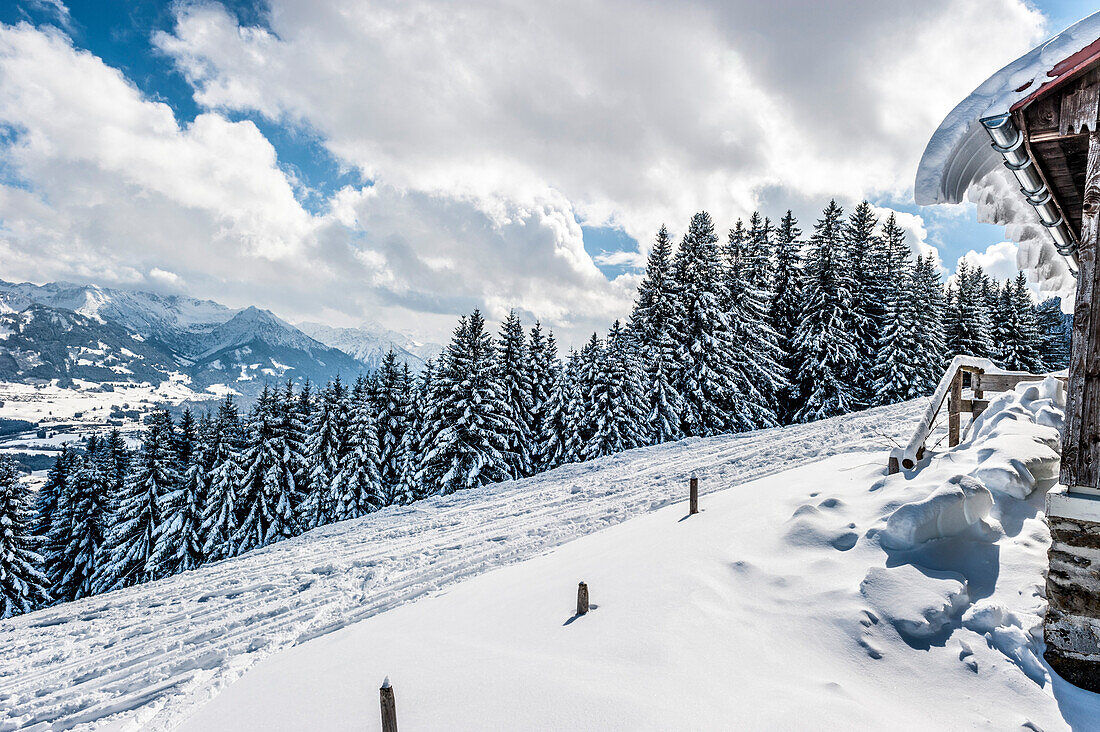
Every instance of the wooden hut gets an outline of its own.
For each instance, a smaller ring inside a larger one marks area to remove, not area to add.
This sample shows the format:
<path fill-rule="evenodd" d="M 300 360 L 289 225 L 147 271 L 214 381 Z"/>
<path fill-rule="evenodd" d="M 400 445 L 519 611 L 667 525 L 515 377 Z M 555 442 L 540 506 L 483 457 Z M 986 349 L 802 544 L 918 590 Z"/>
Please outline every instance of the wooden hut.
<path fill-rule="evenodd" d="M 1038 277 L 1076 276 L 1072 351 L 1069 371 L 1060 481 L 1064 487 L 1048 495 L 1047 518 L 1052 533 L 1047 584 L 1048 611 L 1044 622 L 1047 660 L 1060 675 L 1078 686 L 1100 692 L 1100 273 L 1096 272 L 1100 237 L 1100 13 L 1085 19 L 998 72 L 955 108 L 931 140 L 917 175 L 916 198 L 922 204 L 960 201 L 968 190 L 1002 197 L 1004 205 L 998 223 L 1040 226 L 1047 232 L 1044 242 L 1032 242 L 1028 262 Z"/>

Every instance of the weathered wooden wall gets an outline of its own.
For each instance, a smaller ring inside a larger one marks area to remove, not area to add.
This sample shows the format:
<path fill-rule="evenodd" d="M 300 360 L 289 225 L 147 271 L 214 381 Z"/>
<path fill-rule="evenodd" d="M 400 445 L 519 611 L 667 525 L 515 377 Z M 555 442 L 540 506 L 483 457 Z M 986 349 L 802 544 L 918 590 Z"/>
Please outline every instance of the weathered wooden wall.
<path fill-rule="evenodd" d="M 1072 489 L 1082 487 L 1100 491 L 1100 319 L 1095 312 L 1096 304 L 1100 299 L 1100 282 L 1097 277 L 1098 222 L 1100 218 L 1100 134 L 1094 132 L 1089 134 L 1089 148 L 1084 192 L 1082 233 L 1078 257 L 1079 270 L 1073 329 L 1073 335 L 1067 394 L 1066 421 L 1063 437 L 1061 483 Z"/>

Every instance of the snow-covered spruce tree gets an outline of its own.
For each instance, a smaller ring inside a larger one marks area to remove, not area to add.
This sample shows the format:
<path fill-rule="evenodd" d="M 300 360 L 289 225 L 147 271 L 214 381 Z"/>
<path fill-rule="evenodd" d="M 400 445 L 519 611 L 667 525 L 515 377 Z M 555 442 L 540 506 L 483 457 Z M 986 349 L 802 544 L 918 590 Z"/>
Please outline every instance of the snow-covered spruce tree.
<path fill-rule="evenodd" d="M 1038 325 L 1026 281 L 1026 277 L 1021 270 L 1014 280 L 1006 281 L 1001 290 L 998 317 L 1000 321 L 998 332 L 1001 339 L 999 347 L 1001 365 L 1008 370 L 1037 373 L 1044 369 L 1040 351 L 1040 337 Z"/>
<path fill-rule="evenodd" d="M 310 474 L 313 466 L 310 451 L 310 432 L 315 407 L 313 386 L 307 378 L 298 393 L 293 416 L 299 428 L 299 432 L 297 440 L 297 449 L 300 459 L 295 475 L 295 480 L 297 491 L 295 503 L 299 511 L 303 503 L 310 492 Z"/>
<path fill-rule="evenodd" d="M 918 256 L 912 270 L 912 280 L 916 305 L 916 329 L 919 337 L 914 343 L 909 357 L 914 366 L 914 381 L 912 385 L 912 392 L 919 395 L 928 395 L 934 392 L 945 367 L 946 344 L 943 327 L 945 304 L 943 287 L 938 269 L 933 255 Z"/>
<path fill-rule="evenodd" d="M 850 378 L 856 370 L 855 363 L 859 357 L 851 336 L 852 276 L 847 260 L 843 237 L 842 209 L 832 200 L 816 223 L 804 269 L 803 287 L 804 301 L 794 340 L 795 358 L 800 370 L 791 378 L 795 385 L 795 400 L 798 405 L 794 415 L 794 422 L 808 422 L 850 412 L 856 405 Z"/>
<path fill-rule="evenodd" d="M 683 406 L 682 400 L 676 388 L 676 344 L 673 338 L 673 321 L 676 316 L 676 294 L 671 276 L 672 256 L 672 241 L 662 224 L 648 258 L 646 273 L 641 283 L 628 330 L 645 349 L 644 362 L 647 393 L 647 442 L 656 444 L 680 438 Z"/>
<path fill-rule="evenodd" d="M 950 359 L 957 355 L 967 355 L 979 357 L 989 357 L 993 351 L 989 336 L 991 328 L 986 302 L 984 278 L 981 272 L 972 269 L 964 258 L 959 261 L 955 275 L 947 290 L 944 318 L 946 349 L 945 358 Z"/>
<path fill-rule="evenodd" d="M 34 520 L 30 491 L 25 483 L 20 480 L 16 463 L 9 457 L 0 455 L 0 619 L 6 619 L 49 604 L 48 580 L 41 570 L 42 558 L 35 550 L 36 541 L 32 533 Z"/>
<path fill-rule="evenodd" d="M 384 493 L 378 469 L 379 459 L 378 430 L 375 422 L 374 405 L 366 378 L 360 377 L 353 387 L 349 404 L 349 425 L 347 435 L 348 447 L 346 456 L 341 465 L 341 472 L 336 482 L 340 490 L 335 497 L 335 520 L 345 520 L 360 517 L 385 505 L 388 493 Z M 395 467 L 399 481 L 401 465 Z"/>
<path fill-rule="evenodd" d="M 590 362 L 584 362 L 582 382 L 585 388 L 586 418 L 582 432 L 588 437 L 582 451 L 582 459 L 589 460 L 643 445 L 646 407 L 642 383 L 638 376 L 641 372 L 634 360 L 633 347 L 619 322 L 615 321 L 609 333 L 606 348 L 593 336 Z"/>
<path fill-rule="evenodd" d="M 740 257 L 732 245 L 727 249 L 725 265 L 726 314 L 731 335 L 727 366 L 732 376 L 731 388 L 727 396 L 729 407 L 727 429 L 734 431 L 745 431 L 776 426 L 779 422 L 774 407 L 787 386 L 787 377 L 781 364 L 783 355 L 778 347 L 778 337 L 768 321 L 767 263 L 768 229 L 770 225 L 757 214 L 752 214 L 748 239 L 740 250 Z"/>
<path fill-rule="evenodd" d="M 845 256 L 850 273 L 851 291 L 848 326 L 852 342 L 858 354 L 864 356 L 852 362 L 853 371 L 847 375 L 854 400 L 851 408 L 861 408 L 874 403 L 873 391 L 875 354 L 880 340 L 880 328 L 883 318 L 884 282 L 882 278 L 883 261 L 881 241 L 875 233 L 878 221 L 869 203 L 863 200 L 852 212 L 843 230 Z"/>
<path fill-rule="evenodd" d="M 47 587 L 59 587 L 66 570 L 64 563 L 64 552 L 73 524 L 73 519 L 70 500 L 70 487 L 78 461 L 76 452 L 66 444 L 48 472 L 46 481 L 40 488 L 35 497 L 35 534 L 43 561 L 43 570 L 48 582 Z"/>
<path fill-rule="evenodd" d="M 409 389 L 403 369 L 398 363 L 395 351 L 391 348 L 384 358 L 376 377 L 374 393 L 372 399 L 376 417 L 378 464 L 379 478 L 387 504 L 393 502 L 399 491 L 405 462 L 405 452 L 407 445 L 406 435 L 411 406 L 409 402 Z"/>
<path fill-rule="evenodd" d="M 550 408 L 553 440 L 547 449 L 551 466 L 556 467 L 567 463 L 580 462 L 583 440 L 580 431 L 584 416 L 584 401 L 582 397 L 579 381 L 581 369 L 581 356 L 576 350 L 570 349 L 559 378 Z"/>
<path fill-rule="evenodd" d="M 677 391 L 683 397 L 682 430 L 685 435 L 708 436 L 725 431 L 730 423 L 730 402 L 736 386 L 733 370 L 733 336 L 728 317 L 722 306 L 727 298 L 724 282 L 723 261 L 710 216 L 705 211 L 694 215 L 673 262 L 672 273 L 676 294 L 676 313 L 672 327 L 673 338 L 676 343 Z"/>
<path fill-rule="evenodd" d="M 557 346 L 552 331 L 544 337 L 540 322 L 536 321 L 529 334 L 528 343 L 528 381 L 530 388 L 531 420 L 531 463 L 534 474 L 552 468 L 549 452 L 550 444 L 555 441 L 551 411 L 556 386 L 561 368 L 557 352 Z"/>
<path fill-rule="evenodd" d="M 774 261 L 772 267 L 772 288 L 768 320 L 776 333 L 776 341 L 781 357 L 780 363 L 788 377 L 787 383 L 777 396 L 775 409 L 779 423 L 786 424 L 791 422 L 796 407 L 793 394 L 794 386 L 791 380 L 800 370 L 800 365 L 796 361 L 796 350 L 793 345 L 796 330 L 800 319 L 803 296 L 801 284 L 802 276 L 802 234 L 792 213 L 789 209 L 781 220 L 774 237 Z"/>
<path fill-rule="evenodd" d="M 165 575 L 167 568 L 158 563 L 155 551 L 158 537 L 162 531 L 163 512 L 177 486 L 179 479 L 172 420 L 167 411 L 162 410 L 153 414 L 135 462 L 134 470 L 113 510 L 103 563 L 97 569 L 93 583 L 95 591 L 99 593 L 157 579 Z"/>
<path fill-rule="evenodd" d="M 203 529 L 203 513 L 209 486 L 206 455 L 208 448 L 206 443 L 210 422 L 208 417 L 203 417 L 197 424 L 190 410 L 186 408 L 175 431 L 177 486 L 162 500 L 162 518 L 154 550 L 152 562 L 166 576 L 199 567 L 205 559 L 205 535 Z"/>
<path fill-rule="evenodd" d="M 237 496 L 241 521 L 232 539 L 233 554 L 237 555 L 295 535 L 298 529 L 298 518 L 295 513 L 294 500 L 297 494 L 294 478 L 294 461 L 287 439 L 290 417 L 295 405 L 283 399 L 278 392 L 265 387 L 250 415 L 247 432 L 247 445 L 242 455 L 243 475 Z"/>
<path fill-rule="evenodd" d="M 448 494 L 463 489 L 509 479 L 514 459 L 508 449 L 508 436 L 516 431 L 498 379 L 493 343 L 490 335 L 485 332 L 484 320 L 476 308 L 470 316 L 461 318 L 450 344 L 442 356 L 434 382 L 434 398 L 437 403 L 439 429 L 426 457 L 425 490 L 430 493 Z"/>
<path fill-rule="evenodd" d="M 739 278 L 746 282 L 753 288 L 770 298 L 770 291 L 772 278 L 771 259 L 773 228 L 771 221 L 766 217 L 762 217 L 759 212 L 753 212 L 749 220 L 749 227 L 740 256 L 730 259 L 738 263 Z"/>
<path fill-rule="evenodd" d="M 1035 308 L 1036 320 L 1040 335 L 1040 348 L 1043 364 L 1043 372 L 1049 372 L 1068 368 L 1069 356 L 1070 332 L 1066 318 L 1061 310 L 1061 300 L 1057 296 L 1044 301 Z"/>
<path fill-rule="evenodd" d="M 398 493 L 393 502 L 399 505 L 407 505 L 421 498 L 426 494 L 423 487 L 425 483 L 426 457 L 439 428 L 438 413 L 434 400 L 434 379 L 436 367 L 434 360 L 428 359 L 417 380 L 411 401 L 412 407 L 403 451 L 405 456 Z"/>
<path fill-rule="evenodd" d="M 106 462 L 98 440 L 93 435 L 88 441 L 84 454 L 73 462 L 69 478 L 65 513 L 68 517 L 64 525 L 55 527 L 60 533 L 55 537 L 60 548 L 57 562 L 61 572 L 50 588 L 50 594 L 56 601 L 67 601 L 89 596 L 96 591 L 93 580 L 107 557 L 106 535 L 114 519 L 114 511 L 109 497 L 110 481 L 104 467 Z"/>
<path fill-rule="evenodd" d="M 515 430 L 507 435 L 507 448 L 511 456 L 510 460 L 512 477 L 524 477 L 533 474 L 533 463 L 531 455 L 533 450 L 531 384 L 529 354 L 522 325 L 515 311 L 511 310 L 502 325 L 496 349 L 497 378 L 500 384 L 502 399 L 507 409 L 507 414 Z"/>
<path fill-rule="evenodd" d="M 919 310 L 922 306 L 918 298 L 915 270 L 906 269 L 900 270 L 895 267 L 892 274 L 893 280 L 886 298 L 881 333 L 874 365 L 874 400 L 876 404 L 890 404 L 921 396 L 922 376 L 918 371 L 922 366 L 914 357 L 923 336 L 919 329 L 918 318 Z"/>
<path fill-rule="evenodd" d="M 120 431 L 116 428 L 111 430 L 105 441 L 105 454 L 110 488 L 109 496 L 121 496 L 130 470 L 131 453 Z"/>
<path fill-rule="evenodd" d="M 212 432 L 208 448 L 210 453 L 209 486 L 203 510 L 202 531 L 205 537 L 203 553 L 208 561 L 222 559 L 233 555 L 233 539 L 239 527 L 238 490 L 243 478 L 240 459 L 244 446 L 243 428 L 235 402 L 230 394 L 222 402 L 214 419 Z"/>
<path fill-rule="evenodd" d="M 299 511 L 304 530 L 315 528 L 335 520 L 335 506 L 342 461 L 347 454 L 347 433 L 350 421 L 347 390 L 338 376 L 318 395 L 311 425 L 307 450 L 311 466 L 310 475 L 310 491 L 302 503 Z"/>

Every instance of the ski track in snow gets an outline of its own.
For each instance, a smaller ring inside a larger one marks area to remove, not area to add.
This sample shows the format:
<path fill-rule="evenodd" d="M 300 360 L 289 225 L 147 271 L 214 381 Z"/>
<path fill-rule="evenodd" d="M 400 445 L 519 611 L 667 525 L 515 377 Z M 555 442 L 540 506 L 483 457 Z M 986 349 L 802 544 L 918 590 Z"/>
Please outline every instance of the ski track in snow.
<path fill-rule="evenodd" d="M 266 656 L 438 591 L 471 576 L 539 554 L 564 543 L 686 498 L 687 477 L 696 470 L 702 494 L 721 490 L 837 454 L 868 451 L 868 462 L 885 461 L 887 448 L 906 442 L 927 401 L 919 400 L 808 424 L 712 438 L 693 438 L 566 466 L 534 477 L 428 499 L 407 507 L 391 507 L 363 518 L 327 526 L 291 540 L 160 581 L 45 609 L 0 623 L 0 732 L 17 729 L 58 730 L 74 728 L 170 728 Z"/>

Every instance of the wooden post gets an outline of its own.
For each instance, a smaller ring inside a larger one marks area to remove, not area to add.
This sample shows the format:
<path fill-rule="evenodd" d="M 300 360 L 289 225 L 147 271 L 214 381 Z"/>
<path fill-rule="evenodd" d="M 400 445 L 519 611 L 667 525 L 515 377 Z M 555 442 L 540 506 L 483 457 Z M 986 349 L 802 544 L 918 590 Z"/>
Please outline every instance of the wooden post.
<path fill-rule="evenodd" d="M 397 732 L 397 720 L 394 691 L 387 676 L 380 689 L 381 724 L 382 732 Z"/>
<path fill-rule="evenodd" d="M 960 411 L 962 395 L 962 383 L 963 373 L 960 369 L 954 376 L 951 385 L 948 408 L 949 416 L 948 424 L 949 434 L 949 447 L 953 447 L 958 445 L 960 441 L 961 426 L 960 419 Z"/>
<path fill-rule="evenodd" d="M 693 515 L 699 513 L 698 504 L 698 479 L 696 475 L 692 474 L 689 481 L 689 515 Z"/>
<path fill-rule="evenodd" d="M 1097 277 L 1098 222 L 1100 218 L 1100 134 L 1093 132 L 1089 134 L 1087 165 L 1085 175 L 1080 244 L 1077 258 L 1079 263 L 1069 370 L 1066 411 L 1061 460 L 1060 482 L 1072 492 L 1100 492 L 1100 317 L 1093 317 L 1100 295 L 1100 282 Z"/>
<path fill-rule="evenodd" d="M 577 611 L 576 613 L 578 616 L 587 614 L 589 610 L 589 596 L 587 584 L 583 581 L 579 583 L 577 597 Z"/>
<path fill-rule="evenodd" d="M 900 469 L 898 457 L 894 456 L 890 456 L 888 460 L 888 474 L 891 475 L 899 473 Z"/>

